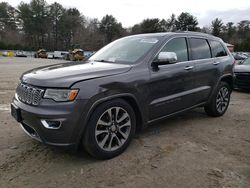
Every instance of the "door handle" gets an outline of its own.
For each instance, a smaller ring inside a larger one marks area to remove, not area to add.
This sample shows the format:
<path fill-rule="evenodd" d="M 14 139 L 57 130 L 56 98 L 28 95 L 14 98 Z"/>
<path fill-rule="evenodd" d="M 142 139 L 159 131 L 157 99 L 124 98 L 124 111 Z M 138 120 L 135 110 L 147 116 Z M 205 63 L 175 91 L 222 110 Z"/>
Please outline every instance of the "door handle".
<path fill-rule="evenodd" d="M 221 63 L 219 62 L 217 62 L 217 61 L 213 63 L 213 65 L 217 65 Z"/>
<path fill-rule="evenodd" d="M 194 68 L 194 66 L 187 66 L 186 65 L 185 70 L 190 70 Z"/>

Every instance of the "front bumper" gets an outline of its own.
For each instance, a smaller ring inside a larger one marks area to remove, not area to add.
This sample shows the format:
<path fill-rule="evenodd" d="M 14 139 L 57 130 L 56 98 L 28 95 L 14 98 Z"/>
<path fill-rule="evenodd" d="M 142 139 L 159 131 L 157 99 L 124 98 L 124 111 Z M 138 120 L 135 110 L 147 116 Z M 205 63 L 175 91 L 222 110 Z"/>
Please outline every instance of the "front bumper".
<path fill-rule="evenodd" d="M 32 138 L 44 143 L 48 145 L 57 146 L 73 147 L 78 145 L 80 134 L 82 132 L 85 120 L 84 114 L 86 113 L 85 108 L 86 100 L 76 100 L 73 102 L 68 102 L 60 103 L 53 101 L 49 99 L 42 99 L 39 106 L 33 106 L 26 104 L 22 102 L 16 97 L 14 97 L 12 103 L 19 111 L 21 116 L 20 120 L 20 124 L 23 130 Z M 60 127 L 57 129 L 50 129 L 43 124 L 42 121 L 43 120 L 55 121 L 60 120 Z"/>
<path fill-rule="evenodd" d="M 250 88 L 250 73 L 235 73 L 234 78 L 234 88 L 245 89 L 249 90 Z"/>

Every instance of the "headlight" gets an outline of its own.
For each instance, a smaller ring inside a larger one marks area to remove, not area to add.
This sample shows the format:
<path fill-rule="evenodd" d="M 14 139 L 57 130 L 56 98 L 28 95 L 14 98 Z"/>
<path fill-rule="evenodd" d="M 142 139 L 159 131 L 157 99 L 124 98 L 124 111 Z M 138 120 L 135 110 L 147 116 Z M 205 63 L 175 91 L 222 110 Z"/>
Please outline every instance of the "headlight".
<path fill-rule="evenodd" d="M 79 90 L 77 89 L 46 89 L 46 90 L 44 94 L 44 98 L 52 99 L 58 102 L 62 102 L 71 101 L 75 100 L 75 99 L 77 95 Z"/>

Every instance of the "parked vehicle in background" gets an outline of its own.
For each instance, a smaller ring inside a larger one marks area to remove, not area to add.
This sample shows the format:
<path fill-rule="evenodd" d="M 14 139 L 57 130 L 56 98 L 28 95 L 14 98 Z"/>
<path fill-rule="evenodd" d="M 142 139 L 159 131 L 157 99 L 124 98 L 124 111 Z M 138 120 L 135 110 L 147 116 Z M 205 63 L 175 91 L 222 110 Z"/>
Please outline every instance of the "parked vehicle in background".
<path fill-rule="evenodd" d="M 91 51 L 84 51 L 84 55 L 85 59 L 87 59 L 91 57 L 95 52 Z"/>
<path fill-rule="evenodd" d="M 77 147 L 81 145 L 94 157 L 102 159 L 112 158 L 122 153 L 128 146 L 136 131 L 154 122 L 180 113 L 196 107 L 203 107 L 208 115 L 216 117 L 224 115 L 229 105 L 231 92 L 233 85 L 233 69 L 234 59 L 221 39 L 207 34 L 191 32 L 177 32 L 175 33 L 162 33 L 144 34 L 125 37 L 112 42 L 94 54 L 87 62 L 65 63 L 35 69 L 27 72 L 22 75 L 11 105 L 11 113 L 28 135 L 37 140 L 53 146 Z"/>
<path fill-rule="evenodd" d="M 246 56 L 246 57 L 250 57 L 250 52 L 243 52 L 242 54 Z"/>
<path fill-rule="evenodd" d="M 57 59 L 63 59 L 65 56 L 66 55 L 70 53 L 66 51 L 54 51 L 54 58 Z"/>
<path fill-rule="evenodd" d="M 47 58 L 47 51 L 44 49 L 40 49 L 35 53 L 34 57 L 37 58 Z"/>
<path fill-rule="evenodd" d="M 238 52 L 233 52 L 232 54 L 235 60 L 244 60 L 249 57 L 245 54 Z"/>
<path fill-rule="evenodd" d="M 243 89 L 250 89 L 250 58 L 247 58 L 239 64 L 234 66 L 234 88 Z"/>
<path fill-rule="evenodd" d="M 54 53 L 52 52 L 48 52 L 47 54 L 47 58 L 50 59 L 54 59 Z"/>
<path fill-rule="evenodd" d="M 15 55 L 14 51 L 2 51 L 1 54 L 2 56 L 7 57 L 14 57 Z"/>
<path fill-rule="evenodd" d="M 15 54 L 16 57 L 27 57 L 26 53 L 23 51 L 16 51 Z"/>

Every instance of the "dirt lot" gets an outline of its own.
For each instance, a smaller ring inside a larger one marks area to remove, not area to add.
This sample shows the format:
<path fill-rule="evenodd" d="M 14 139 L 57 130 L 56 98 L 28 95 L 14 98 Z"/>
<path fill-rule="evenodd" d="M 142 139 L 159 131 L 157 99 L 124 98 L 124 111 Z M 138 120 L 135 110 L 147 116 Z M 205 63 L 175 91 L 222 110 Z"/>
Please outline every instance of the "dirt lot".
<path fill-rule="evenodd" d="M 130 146 L 122 155 L 107 161 L 99 161 L 92 158 L 82 151 L 74 155 L 55 148 L 48 147 L 29 138 L 21 129 L 18 124 L 10 115 L 10 102 L 15 90 L 18 79 L 21 73 L 31 68 L 59 62 L 54 60 L 44 60 L 0 57 L 0 187 L 151 187 L 168 187 L 175 188 L 188 187 L 192 188 L 201 187 L 217 187 L 232 188 L 241 187 L 250 188 L 250 93 L 242 92 L 233 92 L 230 106 L 224 117 L 216 118 L 207 117 L 202 108 L 194 110 L 173 118 L 169 119 L 143 130 L 132 142 Z"/>

